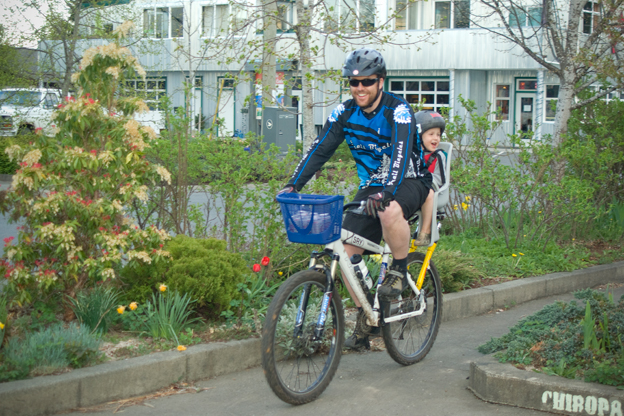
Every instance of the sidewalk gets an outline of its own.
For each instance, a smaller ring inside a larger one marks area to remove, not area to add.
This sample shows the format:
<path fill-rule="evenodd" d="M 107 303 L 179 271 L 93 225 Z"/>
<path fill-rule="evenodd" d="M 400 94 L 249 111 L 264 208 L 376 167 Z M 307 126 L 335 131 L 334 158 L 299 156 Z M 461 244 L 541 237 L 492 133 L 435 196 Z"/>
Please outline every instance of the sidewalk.
<path fill-rule="evenodd" d="M 42 415 L 111 401 L 146 394 L 180 381 L 191 382 L 240 371 L 260 364 L 260 343 L 258 339 L 194 346 L 183 352 L 171 351 L 77 370 L 57 376 L 51 376 L 0 384 L 0 415 Z M 519 280 L 444 296 L 443 321 L 452 321 L 483 314 L 489 311 L 508 308 L 528 301 L 612 282 L 624 282 L 624 261 L 568 273 L 561 273 Z M 509 366 L 503 366 L 502 370 L 488 371 L 497 365 L 487 366 L 481 363 L 479 355 L 475 354 L 474 375 L 470 376 L 473 390 L 487 401 L 497 401 L 497 397 L 487 396 L 474 381 L 484 380 L 490 391 L 512 390 L 516 397 L 528 399 L 520 403 L 511 403 L 505 399 L 497 402 L 526 407 L 533 403 L 549 405 L 539 410 L 558 411 L 558 405 L 566 412 L 566 406 L 571 409 L 569 414 L 578 414 L 580 396 L 584 400 L 583 405 L 592 410 L 594 404 L 604 406 L 605 400 L 610 404 L 622 399 L 618 396 L 589 391 L 592 385 L 581 383 L 585 390 L 582 394 L 560 386 L 549 387 L 546 381 L 538 381 L 541 389 L 538 393 L 524 389 L 514 378 L 505 374 Z M 522 308 L 511 308 L 504 311 L 505 316 L 519 319 L 520 315 L 516 316 Z M 379 353 L 384 362 L 383 367 L 396 372 L 396 366 L 388 366 L 388 356 Z M 357 360 L 357 356 L 349 355 L 343 368 L 346 372 L 349 360 Z M 413 365 L 398 373 L 403 374 L 416 370 Z M 539 379 L 542 375 L 529 373 L 530 379 Z M 264 397 L 268 388 L 263 384 L 260 394 Z M 499 315 L 489 314 L 489 319 L 497 320 Z M 609 389 L 605 386 L 600 386 L 599 392 L 604 392 Z M 483 344 L 490 337 L 478 341 Z M 545 376 L 551 380 L 560 381 L 556 378 Z M 513 381 L 512 389 L 506 388 Z M 336 380 L 336 385 L 340 386 L 340 381 Z M 278 399 L 269 396 L 268 400 Z"/>

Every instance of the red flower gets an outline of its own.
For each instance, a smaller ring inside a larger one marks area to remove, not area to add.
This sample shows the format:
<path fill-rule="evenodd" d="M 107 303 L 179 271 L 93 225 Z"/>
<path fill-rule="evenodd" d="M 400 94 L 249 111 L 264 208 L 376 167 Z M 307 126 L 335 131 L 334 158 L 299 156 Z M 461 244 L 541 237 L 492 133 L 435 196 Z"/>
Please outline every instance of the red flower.
<path fill-rule="evenodd" d="M 4 239 L 5 247 L 11 243 L 14 238 L 13 236 L 5 238 Z"/>
<path fill-rule="evenodd" d="M 270 258 L 268 256 L 264 256 L 261 261 L 262 266 L 267 266 L 269 263 L 270 262 Z"/>
<path fill-rule="evenodd" d="M 257 273 L 258 272 L 260 272 L 261 268 L 260 264 L 254 264 L 253 267 L 253 271 Z"/>

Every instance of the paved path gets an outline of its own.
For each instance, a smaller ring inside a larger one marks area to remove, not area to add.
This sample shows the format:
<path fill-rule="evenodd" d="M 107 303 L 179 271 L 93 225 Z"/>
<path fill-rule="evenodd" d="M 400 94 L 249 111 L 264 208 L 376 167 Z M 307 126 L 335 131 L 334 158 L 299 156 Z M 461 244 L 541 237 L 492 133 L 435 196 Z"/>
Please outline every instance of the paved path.
<path fill-rule="evenodd" d="M 557 300 L 571 300 L 573 295 L 568 294 L 531 301 L 504 311 L 443 323 L 432 351 L 421 363 L 407 367 L 398 366 L 385 352 L 373 352 L 350 354 L 343 356 L 335 378 L 318 400 L 307 405 L 295 407 L 282 402 L 272 393 L 259 367 L 195 383 L 197 387 L 209 389 L 196 394 L 184 394 L 145 401 L 145 405 L 137 405 L 122 409 L 125 416 L 204 415 L 402 415 L 412 414 L 418 416 L 471 415 L 542 415 L 546 413 L 512 407 L 486 403 L 475 397 L 467 388 L 471 362 L 482 356 L 475 348 L 493 337 L 501 336 L 520 319 Z M 111 414 L 112 410 L 101 412 L 88 412 L 79 414 L 94 415 Z M 615 300 L 624 294 L 624 287 L 615 289 Z"/>

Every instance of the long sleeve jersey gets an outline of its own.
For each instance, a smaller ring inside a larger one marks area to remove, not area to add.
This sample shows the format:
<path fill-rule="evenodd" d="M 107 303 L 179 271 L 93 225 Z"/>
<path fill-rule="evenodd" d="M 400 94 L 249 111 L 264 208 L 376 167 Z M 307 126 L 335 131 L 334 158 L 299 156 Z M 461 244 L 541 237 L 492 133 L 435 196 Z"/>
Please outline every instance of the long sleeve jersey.
<path fill-rule="evenodd" d="M 370 113 L 366 113 L 351 99 L 337 106 L 328 118 L 321 132 L 312 144 L 298 165 L 289 183 L 299 191 L 333 154 L 342 141 L 346 140 L 355 160 L 360 183 L 359 188 L 375 187 L 394 195 L 405 178 L 421 178 L 426 186 L 430 189 L 432 178 L 424 163 L 423 147 L 419 137 L 416 133 L 413 111 L 407 102 L 395 95 L 383 92 L 381 101 L 376 109 Z"/>

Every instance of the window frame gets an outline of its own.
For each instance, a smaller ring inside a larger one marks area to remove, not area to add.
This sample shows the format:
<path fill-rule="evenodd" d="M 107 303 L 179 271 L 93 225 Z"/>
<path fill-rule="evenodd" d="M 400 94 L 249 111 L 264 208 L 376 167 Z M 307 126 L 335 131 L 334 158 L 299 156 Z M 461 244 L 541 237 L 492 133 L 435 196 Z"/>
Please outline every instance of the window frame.
<path fill-rule="evenodd" d="M 507 113 L 502 112 L 500 119 L 496 113 L 494 116 L 495 120 L 503 122 L 510 122 L 511 98 L 511 83 L 495 83 L 493 91 L 494 99 L 494 111 L 498 111 L 499 108 L 503 108 L 498 104 L 506 101 L 507 105 Z M 498 87 L 504 87 L 507 86 L 507 96 L 499 95 Z"/>
<path fill-rule="evenodd" d="M 422 95 L 435 96 L 432 103 L 425 102 L 423 109 L 433 110 L 439 112 L 441 108 L 446 108 L 450 107 L 450 77 L 393 77 L 387 79 L 384 90 L 403 98 L 411 105 L 419 104 L 423 98 Z M 430 83 L 435 82 L 434 90 L 423 89 L 423 83 Z M 414 96 L 418 94 L 418 101 L 412 101 L 408 95 Z M 403 83 L 401 89 L 397 89 L 398 85 L 393 85 L 393 83 Z M 414 89 L 415 83 L 419 83 L 417 89 Z M 446 97 L 446 99 L 439 100 L 438 97 Z"/>
<path fill-rule="evenodd" d="M 334 7 L 333 14 L 330 10 L 332 20 L 324 22 L 324 29 L 329 32 L 336 33 L 359 33 L 375 28 L 375 2 L 370 0 L 350 0 L 354 3 L 353 7 L 347 4 L 346 0 L 335 0 L 336 7 L 333 5 L 329 7 Z M 372 6 L 372 13 L 367 17 L 363 11 L 366 4 L 367 3 Z M 351 7 L 356 10 L 356 16 L 347 17 L 342 13 L 345 8 L 350 15 Z M 352 22 L 355 22 L 355 27 L 348 27 L 349 30 L 345 30 L 345 23 L 348 25 Z M 330 26 L 330 22 L 334 25 Z M 364 21 L 366 20 L 373 20 L 371 21 Z"/>
<path fill-rule="evenodd" d="M 510 10 L 508 17 L 508 22 L 509 26 L 513 28 L 526 27 L 540 27 L 543 10 L 543 6 L 534 6 L 536 7 L 518 8 L 511 8 L 514 10 Z M 520 18 L 522 18 L 523 22 L 520 22 Z M 538 15 L 539 19 L 535 17 Z"/>
<path fill-rule="evenodd" d="M 144 80 L 139 78 L 137 79 L 129 79 L 124 81 L 126 88 L 133 88 L 137 91 L 139 90 L 145 92 L 144 102 L 147 104 L 151 111 L 162 111 L 160 100 L 163 95 L 167 95 L 167 76 L 147 76 Z M 151 82 L 155 82 L 156 88 L 148 88 Z M 150 92 L 157 94 L 154 96 L 150 96 Z M 143 83 L 143 88 L 140 87 L 139 83 Z"/>
<path fill-rule="evenodd" d="M 211 38 L 213 39 L 226 37 L 238 30 L 236 23 L 242 18 L 243 22 L 249 19 L 248 11 L 241 7 L 237 7 L 229 2 L 224 0 L 220 0 L 209 3 L 200 4 L 201 10 L 201 38 Z M 219 15 L 216 11 L 218 7 L 223 7 L 227 6 L 227 30 L 222 33 L 222 27 L 219 27 L 219 32 L 215 34 L 216 25 Z M 213 8 L 211 31 L 213 33 L 207 34 L 206 31 L 205 18 L 206 8 Z M 245 35 L 240 35 L 241 37 Z"/>
<path fill-rule="evenodd" d="M 393 0 L 388 2 L 388 6 L 394 6 L 394 8 L 388 10 L 389 15 L 396 13 L 398 15 L 393 20 L 393 27 L 395 31 L 418 30 L 419 28 L 419 18 L 422 14 L 422 10 L 420 7 L 421 2 L 411 2 L 407 0 Z M 403 28 L 397 28 L 397 18 L 402 15 L 405 23 Z M 402 3 L 401 7 L 406 4 L 406 8 L 399 15 L 397 3 L 399 1 Z"/>
<path fill-rule="evenodd" d="M 146 38 L 153 39 L 177 39 L 185 37 L 185 28 L 184 24 L 185 16 L 183 4 L 176 4 L 174 5 L 155 5 L 149 6 L 145 5 L 142 9 L 143 13 L 143 34 Z M 167 11 L 167 31 L 166 36 L 158 36 L 159 32 L 158 23 L 158 13 L 162 13 L 165 8 Z M 179 26 L 177 32 L 181 35 L 177 36 L 174 36 L 174 14 L 172 10 L 176 10 L 180 9 L 181 11 Z M 153 12 L 153 27 L 151 30 L 147 28 L 148 11 Z"/>
<path fill-rule="evenodd" d="M 598 23 L 602 14 L 602 9 L 601 5 L 598 1 L 592 0 L 588 0 L 585 4 L 582 11 L 581 16 L 581 20 L 580 24 L 582 33 L 587 34 L 593 33 L 595 25 Z M 587 32 L 586 30 L 586 25 L 589 21 L 589 27 Z M 589 4 L 589 10 L 587 7 Z"/>
<path fill-rule="evenodd" d="M 558 102 L 558 96 L 559 92 L 560 84 L 545 84 L 544 93 L 544 108 L 543 121 L 546 123 L 554 123 L 556 115 L 556 104 L 555 109 L 551 117 L 549 114 L 551 106 L 551 102 Z M 552 91 L 556 86 L 556 93 L 555 91 L 556 96 L 548 96 L 550 90 Z"/>
<path fill-rule="evenodd" d="M 436 0 L 434 3 L 434 29 L 466 29 L 470 28 L 470 10 L 471 4 L 470 0 Z M 443 6 L 441 5 L 448 5 L 448 26 L 441 25 L 438 19 L 438 5 Z M 459 4 L 467 6 L 467 25 L 458 26 L 458 16 L 461 11 L 461 7 L 458 6 Z"/>

